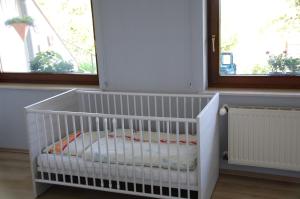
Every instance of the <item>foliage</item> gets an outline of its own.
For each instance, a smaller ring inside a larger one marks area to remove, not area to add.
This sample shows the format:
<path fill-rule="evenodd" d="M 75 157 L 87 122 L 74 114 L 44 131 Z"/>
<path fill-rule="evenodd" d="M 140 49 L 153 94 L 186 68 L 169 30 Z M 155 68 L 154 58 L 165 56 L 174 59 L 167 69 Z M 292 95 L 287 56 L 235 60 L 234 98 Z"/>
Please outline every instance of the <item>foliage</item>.
<path fill-rule="evenodd" d="M 32 72 L 48 72 L 52 73 L 67 72 L 73 72 L 74 68 L 72 64 L 68 62 L 64 61 L 61 55 L 53 51 L 45 51 L 47 52 L 42 52 L 38 53 L 32 61 L 30 61 L 30 68 Z"/>
<path fill-rule="evenodd" d="M 84 73 L 96 74 L 97 73 L 97 69 L 96 68 L 93 64 L 89 63 L 80 63 L 79 68 L 79 72 Z"/>
<path fill-rule="evenodd" d="M 252 74 L 256 74 L 259 75 L 263 74 L 267 74 L 272 70 L 270 66 L 255 65 L 252 70 Z"/>
<path fill-rule="evenodd" d="M 18 23 L 24 23 L 30 26 L 33 26 L 34 25 L 34 21 L 32 17 L 28 16 L 24 16 L 22 17 L 16 17 L 6 20 L 5 25 L 10 25 Z"/>
<path fill-rule="evenodd" d="M 269 58 L 268 62 L 271 67 L 273 72 L 285 72 L 284 57 L 284 56 L 285 55 L 281 54 L 276 56 L 274 55 L 270 55 Z"/>
<path fill-rule="evenodd" d="M 294 2 L 296 6 L 300 6 L 300 0 L 294 0 Z"/>
<path fill-rule="evenodd" d="M 275 55 L 270 55 L 269 58 L 268 62 L 271 67 L 273 72 L 282 72 L 282 73 L 288 70 L 294 73 L 299 72 L 300 72 L 300 59 L 298 58 L 288 57 L 286 53 L 281 53 L 283 54 Z"/>
<path fill-rule="evenodd" d="M 236 46 L 238 42 L 237 35 L 234 35 L 229 38 L 223 40 L 221 46 L 222 53 L 223 52 L 228 52 L 232 51 L 232 49 Z"/>
<path fill-rule="evenodd" d="M 300 31 L 300 23 L 299 25 L 300 19 L 300 0 L 286 0 L 290 5 L 290 12 L 278 17 L 277 19 L 273 20 L 273 24 L 277 24 L 279 28 L 278 30 L 281 31 Z"/>
<path fill-rule="evenodd" d="M 293 73 L 295 73 L 300 72 L 300 60 L 299 58 L 287 57 L 284 62 L 286 67 Z"/>
<path fill-rule="evenodd" d="M 91 63 L 91 57 L 95 57 L 95 51 L 93 25 L 91 9 L 91 5 L 89 0 L 59 0 L 58 2 L 49 0 L 36 0 L 36 2 L 49 21 L 61 38 L 64 44 L 75 60 L 76 63 Z"/>

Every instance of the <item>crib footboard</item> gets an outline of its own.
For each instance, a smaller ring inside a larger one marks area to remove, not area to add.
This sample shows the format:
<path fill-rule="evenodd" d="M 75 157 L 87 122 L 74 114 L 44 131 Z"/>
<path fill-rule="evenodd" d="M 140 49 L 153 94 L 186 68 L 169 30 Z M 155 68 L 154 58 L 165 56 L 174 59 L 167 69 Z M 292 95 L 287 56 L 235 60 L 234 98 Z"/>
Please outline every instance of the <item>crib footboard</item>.
<path fill-rule="evenodd" d="M 28 136 L 28 141 L 30 154 L 30 162 L 32 178 L 33 190 L 33 194 L 34 198 L 38 197 L 41 194 L 47 190 L 52 185 L 41 183 L 39 183 L 35 181 L 38 171 L 36 161 L 37 163 L 37 158 L 40 153 L 41 153 L 37 143 L 39 143 L 40 142 L 38 133 L 36 129 L 36 123 L 37 121 L 35 116 L 34 113 L 26 113 L 27 126 Z"/>
<path fill-rule="evenodd" d="M 220 94 L 216 94 L 206 106 L 204 110 L 198 115 L 197 119 L 198 125 L 197 133 L 199 142 L 198 157 L 198 173 L 199 171 L 198 180 L 198 184 L 200 192 L 197 197 L 200 199 L 209 199 L 212 194 L 219 175 L 219 142 L 218 119 L 219 95 Z"/>
<path fill-rule="evenodd" d="M 52 97 L 34 104 L 25 107 L 26 120 L 28 136 L 28 143 L 30 154 L 30 163 L 32 175 L 33 189 L 33 196 L 36 197 L 46 191 L 52 185 L 43 183 L 36 182 L 38 171 L 36 161 L 37 163 L 37 158 L 41 153 L 41 148 L 46 147 L 47 143 L 42 142 L 44 138 L 40 133 L 38 128 L 37 130 L 38 124 L 43 124 L 42 118 L 37 116 L 36 114 L 28 111 L 32 109 L 39 110 L 45 110 L 49 109 L 54 110 L 66 110 L 73 111 L 77 110 L 78 106 L 78 100 L 76 96 L 75 89 L 70 90 Z"/>

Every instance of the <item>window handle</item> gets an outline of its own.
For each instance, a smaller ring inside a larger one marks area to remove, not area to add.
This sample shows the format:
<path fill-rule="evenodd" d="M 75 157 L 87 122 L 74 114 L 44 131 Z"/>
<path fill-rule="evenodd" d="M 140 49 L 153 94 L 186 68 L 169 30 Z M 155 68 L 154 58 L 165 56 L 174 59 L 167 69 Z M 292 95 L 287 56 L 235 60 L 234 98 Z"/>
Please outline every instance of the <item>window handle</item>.
<path fill-rule="evenodd" d="M 212 42 L 212 50 L 214 54 L 215 52 L 215 42 L 216 36 L 214 35 L 212 35 L 212 40 L 211 38 Z"/>

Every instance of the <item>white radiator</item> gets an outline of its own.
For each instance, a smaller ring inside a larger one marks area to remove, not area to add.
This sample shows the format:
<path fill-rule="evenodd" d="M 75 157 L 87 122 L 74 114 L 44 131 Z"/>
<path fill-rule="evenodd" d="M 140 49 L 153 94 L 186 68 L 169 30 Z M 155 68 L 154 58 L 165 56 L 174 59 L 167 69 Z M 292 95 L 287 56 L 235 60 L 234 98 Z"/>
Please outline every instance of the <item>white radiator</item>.
<path fill-rule="evenodd" d="M 228 140 L 229 148 L 229 163 L 234 164 L 254 166 L 289 170 L 300 171 L 300 110 L 263 109 L 245 108 L 229 108 L 229 118 L 228 122 L 229 128 L 228 134 L 229 134 Z"/>

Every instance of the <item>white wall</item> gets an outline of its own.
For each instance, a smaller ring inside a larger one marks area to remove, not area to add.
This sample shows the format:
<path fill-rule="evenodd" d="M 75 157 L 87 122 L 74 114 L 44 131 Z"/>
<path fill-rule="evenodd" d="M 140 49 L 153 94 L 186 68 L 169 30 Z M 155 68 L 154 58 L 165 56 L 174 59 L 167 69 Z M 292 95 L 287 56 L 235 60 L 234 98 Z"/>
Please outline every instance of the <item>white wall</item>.
<path fill-rule="evenodd" d="M 31 104 L 54 95 L 63 91 L 53 90 L 47 90 L 25 89 L 5 89 L 1 88 L 0 91 L 0 148 L 28 149 L 27 140 L 27 133 L 25 116 L 24 107 Z"/>
<path fill-rule="evenodd" d="M 203 32 L 202 30 L 203 10 L 202 0 L 93 0 L 95 18 L 97 50 L 98 54 L 98 60 L 100 60 L 101 82 L 104 89 L 113 90 L 119 90 L 179 92 L 193 92 L 200 90 L 203 78 Z"/>

